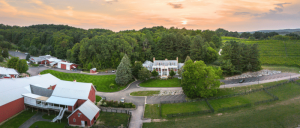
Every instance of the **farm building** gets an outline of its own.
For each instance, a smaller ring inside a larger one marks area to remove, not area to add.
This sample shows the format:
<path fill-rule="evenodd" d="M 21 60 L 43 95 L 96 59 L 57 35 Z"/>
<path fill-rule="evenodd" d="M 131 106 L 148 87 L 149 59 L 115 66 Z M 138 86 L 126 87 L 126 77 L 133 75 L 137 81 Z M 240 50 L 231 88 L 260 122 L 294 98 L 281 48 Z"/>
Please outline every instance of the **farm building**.
<path fill-rule="evenodd" d="M 87 106 L 91 106 L 87 102 L 92 102 L 93 106 L 92 108 L 98 107 L 94 105 L 95 99 L 95 94 L 96 90 L 92 84 L 93 83 L 70 82 L 61 80 L 55 77 L 50 74 L 44 74 L 44 75 L 15 79 L 0 79 L 1 86 L 0 97 L 0 122 L 2 122 L 25 109 L 25 107 L 29 107 L 41 109 L 48 111 L 51 110 L 59 112 L 58 116 L 51 120 L 54 122 L 62 119 L 64 113 L 73 113 L 79 110 L 83 113 L 85 113 L 86 118 L 90 119 L 90 113 L 94 114 L 94 117 L 97 118 L 99 114 L 99 109 L 97 112 L 93 109 L 86 111 L 78 109 L 83 105 L 87 103 Z M 86 124 L 91 127 L 93 120 L 89 120 L 90 122 Z M 80 118 L 76 119 L 80 121 Z M 86 119 L 81 121 L 87 121 Z M 71 125 L 76 125 L 75 123 Z M 81 108 L 85 108 L 84 106 Z"/>
<path fill-rule="evenodd" d="M 7 78 L 17 78 L 19 74 L 15 69 L 9 68 L 0 67 L 0 79 Z"/>
<path fill-rule="evenodd" d="M 33 63 L 38 64 L 50 64 L 50 61 L 47 59 L 53 58 L 58 59 L 55 57 L 53 57 L 49 55 L 45 55 L 45 56 L 34 57 L 30 57 L 29 60 L 30 61 Z"/>
<path fill-rule="evenodd" d="M 91 70 L 90 68 L 90 73 L 96 73 L 97 72 L 96 68 L 92 68 Z"/>
<path fill-rule="evenodd" d="M 68 70 L 75 69 L 79 66 L 73 63 L 63 62 L 58 62 L 57 67 L 58 68 Z"/>

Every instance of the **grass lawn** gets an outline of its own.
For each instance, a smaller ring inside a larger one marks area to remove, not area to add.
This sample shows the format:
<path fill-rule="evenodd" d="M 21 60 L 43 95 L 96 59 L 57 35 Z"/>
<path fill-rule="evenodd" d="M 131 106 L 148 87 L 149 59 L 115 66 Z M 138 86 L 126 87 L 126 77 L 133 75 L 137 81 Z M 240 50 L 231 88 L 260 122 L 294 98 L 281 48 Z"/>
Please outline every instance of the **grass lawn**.
<path fill-rule="evenodd" d="M 37 125 L 39 128 L 75 128 L 71 126 L 66 126 L 68 125 L 68 121 L 66 117 L 67 116 L 64 116 L 60 124 L 60 120 L 59 122 L 52 122 L 40 121 L 36 122 L 29 127 L 30 128 L 36 128 Z M 43 117 L 44 119 L 44 116 Z"/>
<path fill-rule="evenodd" d="M 138 92 L 133 92 L 129 94 L 132 96 L 153 96 L 153 94 L 158 94 L 161 92 L 159 91 L 136 91 Z"/>
<path fill-rule="evenodd" d="M 151 79 L 147 81 L 145 81 L 139 84 L 139 86 L 146 87 L 181 87 L 181 80 L 176 78 L 171 79 L 164 80 L 158 79 Z"/>
<path fill-rule="evenodd" d="M 103 98 L 97 95 L 96 96 L 96 102 L 98 102 Z"/>
<path fill-rule="evenodd" d="M 94 83 L 92 84 L 96 87 L 97 91 L 108 92 L 113 92 L 121 90 L 127 87 L 125 86 L 118 86 L 114 88 L 110 88 L 109 86 L 112 82 L 113 83 L 116 85 L 115 80 L 116 76 L 114 75 L 92 75 L 73 73 L 65 73 L 57 71 L 51 70 L 45 70 L 40 73 L 42 74 L 50 73 L 53 75 L 62 80 L 72 81 L 75 80 L 78 82 Z"/>
<path fill-rule="evenodd" d="M 98 119 L 96 120 L 99 121 L 100 121 L 100 125 L 111 126 L 121 126 L 122 123 L 123 125 L 123 126 L 127 127 L 127 126 L 129 115 L 124 113 L 118 113 L 104 112 L 100 112 L 100 115 Z"/>
<path fill-rule="evenodd" d="M 235 106 L 240 105 L 251 103 L 253 103 L 257 101 L 267 100 L 269 99 L 273 99 L 273 97 L 272 97 L 265 92 L 264 91 L 260 91 L 258 92 L 257 92 L 246 95 L 239 96 L 227 98 L 212 100 L 210 100 L 208 101 L 214 109 L 216 111 L 221 108 L 226 107 L 231 107 Z"/>
<path fill-rule="evenodd" d="M 18 128 L 20 126 L 35 114 L 36 114 L 36 111 L 24 111 L 15 117 L 9 120 L 2 125 L 1 124 L 0 128 Z"/>
<path fill-rule="evenodd" d="M 166 117 L 167 115 L 168 114 L 183 113 L 199 111 L 205 110 L 209 110 L 209 108 L 205 101 L 199 101 L 201 102 L 196 102 L 182 103 L 166 104 L 162 104 L 161 108 L 162 110 L 162 117 Z"/>
<path fill-rule="evenodd" d="M 285 72 L 299 73 L 300 69 L 300 67 L 286 66 L 278 66 L 266 65 L 262 65 L 262 67 L 263 69 L 274 70 Z"/>
<path fill-rule="evenodd" d="M 267 90 L 271 93 L 277 96 L 277 98 L 278 96 L 280 101 L 281 99 L 281 101 L 289 99 L 300 95 L 300 85 L 298 85 L 293 83 L 289 83 L 285 85 L 284 85 L 271 89 Z M 299 103 L 299 100 L 298 101 Z"/>
<path fill-rule="evenodd" d="M 157 105 L 159 104 L 146 104 L 145 108 L 144 117 L 146 118 L 159 119 L 160 118 L 159 113 L 159 107 L 161 107 Z"/>

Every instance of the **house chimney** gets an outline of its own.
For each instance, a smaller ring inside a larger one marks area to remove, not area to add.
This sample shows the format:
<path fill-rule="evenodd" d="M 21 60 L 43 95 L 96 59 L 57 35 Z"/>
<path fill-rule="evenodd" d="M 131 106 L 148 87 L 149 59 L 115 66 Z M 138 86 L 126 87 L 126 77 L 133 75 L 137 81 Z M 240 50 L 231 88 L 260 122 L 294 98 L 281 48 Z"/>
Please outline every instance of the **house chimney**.
<path fill-rule="evenodd" d="M 155 61 L 155 57 L 153 57 L 153 63 Z"/>
<path fill-rule="evenodd" d="M 164 60 L 169 60 L 167 58 Z"/>
<path fill-rule="evenodd" d="M 75 82 L 76 82 L 76 80 L 72 81 Z"/>
<path fill-rule="evenodd" d="M 178 61 L 178 57 L 176 57 L 177 63 Z"/>

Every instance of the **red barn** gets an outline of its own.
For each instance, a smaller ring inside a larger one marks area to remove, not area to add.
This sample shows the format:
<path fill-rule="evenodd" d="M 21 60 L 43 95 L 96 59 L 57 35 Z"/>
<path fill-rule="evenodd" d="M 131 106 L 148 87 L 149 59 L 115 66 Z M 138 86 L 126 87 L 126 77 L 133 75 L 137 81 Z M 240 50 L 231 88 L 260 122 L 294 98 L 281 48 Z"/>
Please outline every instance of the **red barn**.
<path fill-rule="evenodd" d="M 89 127 L 93 125 L 96 120 L 99 116 L 99 112 L 100 110 L 94 103 L 89 100 L 87 100 L 79 107 L 68 116 L 68 121 L 69 125 L 76 126 L 83 126 L 81 127 L 89 126 Z"/>
<path fill-rule="evenodd" d="M 96 73 L 97 72 L 96 68 L 92 68 L 91 70 L 90 68 L 90 73 Z"/>
<path fill-rule="evenodd" d="M 0 79 L 5 78 L 14 78 L 18 77 L 18 73 L 19 74 L 15 69 L 9 68 L 0 67 Z"/>

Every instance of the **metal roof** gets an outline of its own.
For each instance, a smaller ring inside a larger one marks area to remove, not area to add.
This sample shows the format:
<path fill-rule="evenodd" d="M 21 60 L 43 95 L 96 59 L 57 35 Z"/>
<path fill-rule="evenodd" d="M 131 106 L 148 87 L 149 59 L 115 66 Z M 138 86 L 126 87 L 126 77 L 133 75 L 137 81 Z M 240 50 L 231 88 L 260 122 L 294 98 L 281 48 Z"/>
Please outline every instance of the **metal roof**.
<path fill-rule="evenodd" d="M 36 99 L 37 98 L 42 96 L 30 93 L 24 93 L 26 94 L 21 94 L 24 96 Z"/>
<path fill-rule="evenodd" d="M 32 92 L 28 88 L 30 84 L 39 84 L 41 88 L 42 87 L 47 88 L 51 85 L 54 85 L 59 82 L 57 81 L 61 81 L 61 80 L 50 74 L 43 74 L 45 75 L 41 75 L 30 77 L 21 78 L 5 79 L 0 79 L 0 102 L 0 106 L 4 105 L 8 103 L 23 97 L 22 94 L 28 93 Z"/>
<path fill-rule="evenodd" d="M 74 105 L 77 101 L 77 99 L 66 98 L 54 96 L 51 96 L 51 98 L 50 96 L 46 102 L 49 103 L 60 104 L 61 105 L 74 106 Z"/>
<path fill-rule="evenodd" d="M 82 112 L 89 120 L 93 120 L 93 119 L 95 116 L 100 110 L 94 103 L 89 100 L 88 100 L 84 103 L 78 108 L 74 111 L 66 118 L 68 118 L 74 113 L 78 110 Z"/>
<path fill-rule="evenodd" d="M 33 94 L 34 94 L 42 96 L 50 97 L 52 95 L 53 91 L 54 90 L 49 90 L 49 89 L 37 86 L 33 85 L 30 85 L 32 95 Z"/>
<path fill-rule="evenodd" d="M 19 74 L 15 69 L 9 68 L 0 67 L 0 74 L 6 74 L 4 75 L 8 74 L 17 75 Z"/>
<path fill-rule="evenodd" d="M 56 86 L 52 94 L 52 96 L 64 97 L 69 98 L 78 99 L 82 99 L 87 100 L 92 86 L 92 83 L 87 83 L 75 82 L 63 81 L 59 81 L 56 85 Z"/>
<path fill-rule="evenodd" d="M 153 66 L 177 66 L 178 64 L 177 60 L 156 60 L 153 62 Z"/>
<path fill-rule="evenodd" d="M 74 63 L 62 62 L 58 62 L 59 65 L 59 63 L 69 65 L 75 64 Z"/>

